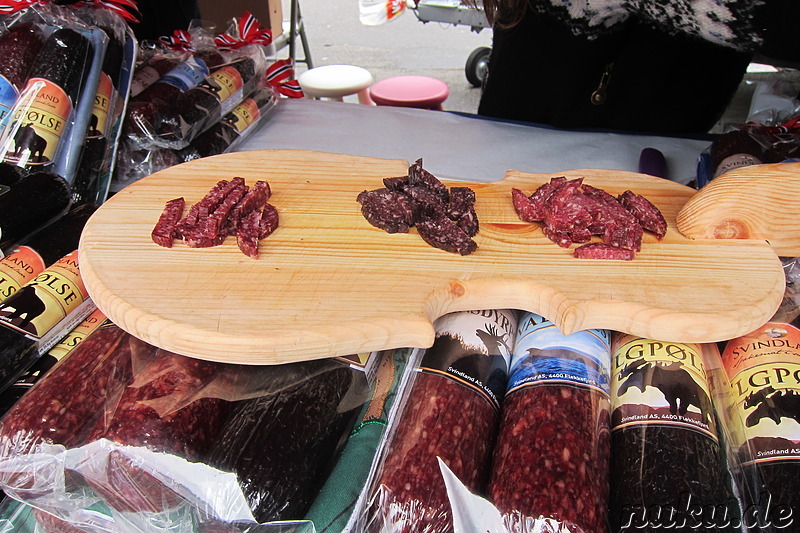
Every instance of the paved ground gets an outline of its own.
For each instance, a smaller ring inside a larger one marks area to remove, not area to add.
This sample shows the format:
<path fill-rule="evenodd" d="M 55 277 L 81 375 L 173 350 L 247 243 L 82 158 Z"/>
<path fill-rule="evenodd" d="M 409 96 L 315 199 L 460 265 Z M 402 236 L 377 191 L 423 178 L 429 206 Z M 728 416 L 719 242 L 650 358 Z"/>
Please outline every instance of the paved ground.
<path fill-rule="evenodd" d="M 368 69 L 376 80 L 400 74 L 418 74 L 431 76 L 446 82 L 450 89 L 450 96 L 444 104 L 444 110 L 476 113 L 481 90 L 474 87 L 466 80 L 465 67 L 469 54 L 478 47 L 491 45 L 491 30 L 473 31 L 469 26 L 420 21 L 413 10 L 408 9 L 398 17 L 380 26 L 365 26 L 359 20 L 358 0 L 300 0 L 300 6 L 314 66 L 334 64 L 354 64 Z M 284 1 L 285 15 L 288 19 L 288 2 Z M 297 57 L 302 57 L 302 49 L 298 46 Z M 297 70 L 302 71 L 305 67 L 300 63 Z"/>

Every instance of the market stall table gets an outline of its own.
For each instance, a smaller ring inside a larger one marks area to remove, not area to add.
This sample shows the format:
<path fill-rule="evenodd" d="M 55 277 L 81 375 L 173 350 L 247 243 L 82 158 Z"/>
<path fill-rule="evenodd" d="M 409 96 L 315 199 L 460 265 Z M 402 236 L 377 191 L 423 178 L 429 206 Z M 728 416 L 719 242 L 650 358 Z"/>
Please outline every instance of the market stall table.
<path fill-rule="evenodd" d="M 536 173 L 555 173 L 566 170 L 586 168 L 637 171 L 642 150 L 648 147 L 660 150 L 666 159 L 669 179 L 684 184 L 694 179 L 698 155 L 711 144 L 710 138 L 691 138 L 590 131 L 567 131 L 527 124 L 493 120 L 478 116 L 450 112 L 432 113 L 427 110 L 354 105 L 349 103 L 315 101 L 306 99 L 282 99 L 258 131 L 237 147 L 238 151 L 269 149 L 302 149 L 379 158 L 413 161 L 421 157 L 427 169 L 438 177 L 482 182 L 499 180 L 508 169 Z"/>

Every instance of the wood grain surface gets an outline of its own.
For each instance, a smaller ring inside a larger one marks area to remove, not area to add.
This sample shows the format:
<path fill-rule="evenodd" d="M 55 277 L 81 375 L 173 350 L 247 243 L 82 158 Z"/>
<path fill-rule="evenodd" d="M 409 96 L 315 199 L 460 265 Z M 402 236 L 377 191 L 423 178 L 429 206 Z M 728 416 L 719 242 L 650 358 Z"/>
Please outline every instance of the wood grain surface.
<path fill-rule="evenodd" d="M 800 167 L 800 163 L 781 163 L 748 166 L 730 171 L 711 181 L 686 203 L 677 216 L 677 227 L 682 234 L 691 238 L 755 239 L 766 239 L 777 255 L 788 257 L 800 257 Z"/>
<path fill-rule="evenodd" d="M 606 328 L 674 342 L 712 342 L 742 335 L 765 323 L 777 308 L 785 290 L 780 260 L 764 240 L 686 239 L 676 229 L 676 215 L 696 191 L 670 181 L 634 173 L 603 170 L 573 170 L 551 175 L 579 177 L 616 195 L 630 188 L 660 206 L 670 226 L 662 242 L 647 234 L 641 250 L 633 261 L 580 260 L 548 240 L 537 225 L 520 222 L 509 199 L 511 186 L 530 192 L 552 176 L 511 171 L 489 183 L 446 182 L 473 187 L 477 196 L 476 208 L 481 225 L 476 253 L 464 257 L 430 247 L 414 232 L 390 235 L 368 224 L 355 198 L 360 191 L 382 187 L 382 178 L 407 174 L 408 162 L 295 150 L 269 150 L 225 154 L 175 166 L 138 181 L 110 198 L 89 220 L 80 243 L 81 270 L 88 291 L 100 309 L 119 326 L 147 342 L 181 354 L 211 360 L 252 364 L 272 364 L 400 347 L 429 347 L 434 340 L 433 320 L 449 312 L 473 309 L 511 308 L 537 312 L 551 319 L 567 334 L 584 328 Z M 149 237 L 166 201 L 183 195 L 188 205 L 199 201 L 217 181 L 240 176 L 250 185 L 260 178 L 269 181 L 280 218 L 280 228 L 261 242 L 259 259 L 244 257 L 231 237 L 221 246 L 195 250 L 178 241 L 172 249 L 156 246 Z"/>

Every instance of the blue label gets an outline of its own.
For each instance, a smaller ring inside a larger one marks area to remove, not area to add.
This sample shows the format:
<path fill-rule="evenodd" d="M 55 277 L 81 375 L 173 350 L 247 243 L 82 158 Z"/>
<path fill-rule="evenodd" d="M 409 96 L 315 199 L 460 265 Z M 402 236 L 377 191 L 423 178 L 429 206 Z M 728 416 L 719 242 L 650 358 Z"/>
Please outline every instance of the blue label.
<path fill-rule="evenodd" d="M 7 125 L 11 110 L 19 94 L 15 87 L 4 77 L 0 75 L 0 129 L 4 128 Z"/>
<path fill-rule="evenodd" d="M 185 91 L 199 84 L 210 72 L 205 62 L 195 57 L 191 57 L 178 65 L 162 77 L 159 81 L 171 84 L 177 87 L 183 91 Z"/>
<path fill-rule="evenodd" d="M 527 313 L 520 317 L 515 347 L 513 352 L 507 394 L 526 386 L 546 384 L 566 384 L 591 388 L 608 395 L 610 390 L 610 345 L 609 332 L 605 330 L 589 330 L 581 331 L 565 336 L 553 323 L 534 313 Z"/>

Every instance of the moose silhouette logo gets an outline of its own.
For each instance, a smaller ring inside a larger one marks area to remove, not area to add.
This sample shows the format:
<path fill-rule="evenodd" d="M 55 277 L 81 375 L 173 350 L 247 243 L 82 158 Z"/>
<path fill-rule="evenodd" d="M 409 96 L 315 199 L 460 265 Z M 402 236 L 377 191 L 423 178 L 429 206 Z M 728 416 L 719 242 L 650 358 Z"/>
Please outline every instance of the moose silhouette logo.
<path fill-rule="evenodd" d="M 38 331 L 32 321 L 41 315 L 46 311 L 46 305 L 37 294 L 34 285 L 25 285 L 20 289 L 0 307 L 0 315 L 14 326 L 22 330 L 38 336 Z"/>
<path fill-rule="evenodd" d="M 44 157 L 44 152 L 47 146 L 47 140 L 36 133 L 36 132 L 31 122 L 18 128 L 14 136 L 14 143 L 15 147 L 12 155 L 17 158 L 21 157 L 25 149 L 29 149 L 29 160 L 33 162 L 43 161 Z"/>
<path fill-rule="evenodd" d="M 769 418 L 776 424 L 780 424 L 783 417 L 793 419 L 800 424 L 800 394 L 793 390 L 776 390 L 771 385 L 747 396 L 743 404 L 746 409 L 755 408 L 746 418 L 745 423 L 746 427 L 753 427 L 765 418 Z"/>
<path fill-rule="evenodd" d="M 683 367 L 680 363 L 661 364 L 651 361 L 640 359 L 623 368 L 620 374 L 621 384 L 618 390 L 617 396 L 625 394 L 630 388 L 635 387 L 644 392 L 647 387 L 653 387 L 659 390 L 664 396 L 669 405 L 670 414 L 685 416 L 688 410 L 689 406 L 693 405 L 701 411 L 701 418 L 704 423 L 709 423 L 711 418 L 712 406 L 709 396 Z"/>

